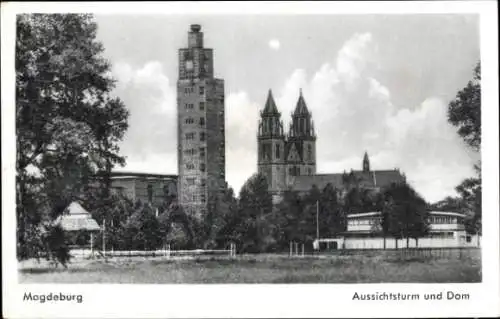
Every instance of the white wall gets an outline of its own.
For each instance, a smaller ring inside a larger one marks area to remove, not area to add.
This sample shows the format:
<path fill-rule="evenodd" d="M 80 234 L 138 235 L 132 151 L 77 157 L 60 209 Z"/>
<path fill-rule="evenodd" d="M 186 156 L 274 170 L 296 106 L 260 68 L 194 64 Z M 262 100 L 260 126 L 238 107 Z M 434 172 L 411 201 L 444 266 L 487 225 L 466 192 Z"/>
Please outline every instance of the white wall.
<path fill-rule="evenodd" d="M 411 238 L 409 240 L 409 248 L 435 248 L 458 247 L 479 247 L 480 239 L 478 236 L 471 236 L 471 241 L 467 242 L 459 236 L 455 236 L 452 238 L 432 238 L 428 237 L 418 239 L 418 247 L 416 240 Z M 384 239 L 381 237 L 359 238 L 352 237 L 344 238 L 344 246 L 338 246 L 347 249 L 384 249 Z M 396 248 L 396 240 L 393 238 L 386 238 L 386 249 L 392 249 Z M 407 248 L 407 239 L 397 239 L 397 248 Z"/>

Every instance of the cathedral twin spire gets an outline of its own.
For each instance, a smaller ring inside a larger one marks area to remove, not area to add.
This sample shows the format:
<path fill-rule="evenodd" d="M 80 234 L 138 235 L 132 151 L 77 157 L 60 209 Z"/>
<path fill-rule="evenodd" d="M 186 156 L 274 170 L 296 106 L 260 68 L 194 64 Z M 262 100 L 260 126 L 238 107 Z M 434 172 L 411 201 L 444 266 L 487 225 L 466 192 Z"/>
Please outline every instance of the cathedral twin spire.
<path fill-rule="evenodd" d="M 299 96 L 294 112 L 292 114 L 292 121 L 290 126 L 289 135 L 291 137 L 306 137 L 315 138 L 314 125 L 312 119 L 312 115 L 309 111 L 301 90 Z M 266 102 L 264 109 L 261 113 L 262 120 L 259 126 L 259 135 L 263 135 L 266 122 L 273 124 L 279 123 L 280 129 L 283 130 L 283 125 L 280 119 L 281 113 L 279 112 L 273 97 L 272 90 L 269 90 Z"/>

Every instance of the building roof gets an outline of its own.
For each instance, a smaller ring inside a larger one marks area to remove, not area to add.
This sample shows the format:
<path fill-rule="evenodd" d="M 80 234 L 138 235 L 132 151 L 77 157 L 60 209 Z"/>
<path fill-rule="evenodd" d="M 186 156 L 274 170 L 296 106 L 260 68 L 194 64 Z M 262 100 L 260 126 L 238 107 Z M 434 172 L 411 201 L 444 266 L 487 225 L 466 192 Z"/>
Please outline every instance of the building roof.
<path fill-rule="evenodd" d="M 160 174 L 146 173 L 136 172 L 116 171 L 112 171 L 110 175 L 112 179 L 116 179 L 137 178 L 143 178 L 164 179 L 170 179 L 177 180 L 178 176 L 179 175 L 167 174 Z"/>
<path fill-rule="evenodd" d="M 343 184 L 342 174 L 328 174 L 310 175 L 306 175 L 291 177 L 291 186 L 293 190 L 301 192 L 307 192 L 315 185 L 321 190 L 325 188 L 328 183 L 332 184 L 333 187 L 338 188 L 342 188 Z"/>
<path fill-rule="evenodd" d="M 379 211 L 375 212 L 370 212 L 354 214 L 350 214 L 345 217 L 349 218 L 357 218 L 368 217 L 377 216 L 381 215 L 381 212 Z"/>
<path fill-rule="evenodd" d="M 303 192 L 309 191 L 315 184 L 319 189 L 323 189 L 330 182 L 334 188 L 343 188 L 345 183 L 344 178 L 344 173 L 335 173 L 333 174 L 328 174 L 306 175 L 291 177 L 289 185 L 296 191 Z M 378 170 L 369 172 L 357 171 L 352 171 L 349 173 L 345 173 L 347 177 L 355 178 L 357 182 L 365 186 L 372 187 L 384 187 L 389 185 L 392 183 L 404 182 L 405 178 L 398 170 Z"/>
<path fill-rule="evenodd" d="M 65 210 L 61 216 L 56 219 L 56 223 L 59 223 L 64 231 L 78 231 L 82 230 L 91 231 L 96 231 L 100 230 L 100 227 L 96 221 L 91 217 L 90 213 L 85 210 L 80 204 L 76 202 L 72 202 Z"/>
<path fill-rule="evenodd" d="M 434 211 L 430 211 L 429 213 L 430 215 L 439 216 L 439 215 L 444 216 L 451 216 L 465 218 L 466 216 L 465 214 L 453 212 L 448 212 Z"/>
<path fill-rule="evenodd" d="M 273 115 L 274 114 L 278 115 L 279 113 L 275 102 L 271 90 L 269 90 L 267 100 L 263 111 L 262 114 L 269 114 Z"/>

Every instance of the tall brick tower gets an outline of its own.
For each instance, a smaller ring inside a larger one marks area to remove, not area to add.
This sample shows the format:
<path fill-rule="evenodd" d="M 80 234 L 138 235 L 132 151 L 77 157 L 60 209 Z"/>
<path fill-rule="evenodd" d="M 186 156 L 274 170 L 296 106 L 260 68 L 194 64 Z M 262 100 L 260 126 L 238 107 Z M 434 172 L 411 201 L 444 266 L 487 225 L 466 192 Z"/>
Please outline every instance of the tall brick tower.
<path fill-rule="evenodd" d="M 225 129 L 224 80 L 214 78 L 213 50 L 203 46 L 203 33 L 200 25 L 192 24 L 188 33 L 188 47 L 179 49 L 179 71 L 177 85 L 177 115 L 178 137 L 178 193 L 179 203 L 187 213 L 199 218 L 203 216 L 212 202 L 225 186 Z"/>
<path fill-rule="evenodd" d="M 301 90 L 300 89 L 300 94 L 294 111 L 292 115 L 292 119 L 287 140 L 286 152 L 287 176 L 316 175 L 316 136 L 312 119 L 312 115 L 308 109 Z"/>
<path fill-rule="evenodd" d="M 268 181 L 269 190 L 272 194 L 277 195 L 285 190 L 285 137 L 280 113 L 277 108 L 271 90 L 269 90 L 267 100 L 264 108 L 261 112 L 261 118 L 259 122 L 257 141 L 258 139 L 258 172 L 264 175 Z"/>

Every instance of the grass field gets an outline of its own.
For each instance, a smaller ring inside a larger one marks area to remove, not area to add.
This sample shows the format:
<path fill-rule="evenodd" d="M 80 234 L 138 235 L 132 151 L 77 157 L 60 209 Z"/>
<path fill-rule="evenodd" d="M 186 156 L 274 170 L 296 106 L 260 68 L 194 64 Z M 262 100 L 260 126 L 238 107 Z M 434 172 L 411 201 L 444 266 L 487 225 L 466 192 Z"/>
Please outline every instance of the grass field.
<path fill-rule="evenodd" d="M 22 262 L 19 267 L 19 282 L 24 283 L 136 283 L 140 284 L 195 283 L 448 283 L 481 282 L 481 263 L 479 250 L 473 250 L 459 257 L 453 256 L 438 258 L 412 258 L 404 260 L 384 252 L 346 256 L 315 256 L 293 257 L 274 255 L 240 255 L 235 258 L 212 257 L 188 259 L 143 258 L 139 257 L 127 258 L 114 258 L 106 260 L 94 260 L 76 259 L 65 269 L 55 269 L 44 262 L 39 263 L 32 261 Z"/>

